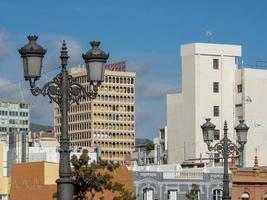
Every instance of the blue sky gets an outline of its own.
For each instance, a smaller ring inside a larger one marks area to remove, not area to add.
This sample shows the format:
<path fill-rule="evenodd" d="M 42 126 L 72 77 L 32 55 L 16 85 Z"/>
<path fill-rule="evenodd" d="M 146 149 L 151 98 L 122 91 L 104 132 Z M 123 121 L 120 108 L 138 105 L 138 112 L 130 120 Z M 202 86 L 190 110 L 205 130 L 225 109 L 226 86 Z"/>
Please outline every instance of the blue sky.
<path fill-rule="evenodd" d="M 48 48 L 43 71 L 48 71 L 59 65 L 59 51 L 61 40 L 66 39 L 70 53 L 70 65 L 74 66 L 82 62 L 81 53 L 86 51 L 89 47 L 89 40 L 101 40 L 102 48 L 111 54 L 109 62 L 125 60 L 128 64 L 128 70 L 137 72 L 137 101 L 136 105 L 137 123 L 137 136 L 151 138 L 158 133 L 158 128 L 166 124 L 166 94 L 179 91 L 181 78 L 179 48 L 181 44 L 196 42 L 207 42 L 206 31 L 212 31 L 211 42 L 218 43 L 241 44 L 243 49 L 242 58 L 245 65 L 255 65 L 256 61 L 267 61 L 267 1 L 263 0 L 251 1 L 245 0 L 203 1 L 191 0 L 184 1 L 180 0 L 137 0 L 133 1 L 127 0 L 111 0 L 93 1 L 89 0 L 71 1 L 56 1 L 52 0 L 40 1 L 27 0 L 7 1 L 2 0 L 0 4 L 0 97 L 13 98 L 19 98 L 23 97 L 29 99 L 33 102 L 32 111 L 32 121 L 43 124 L 53 124 L 52 109 L 47 98 L 39 97 L 32 97 L 29 93 L 28 84 L 23 81 L 21 60 L 16 50 L 26 43 L 26 35 L 33 34 L 39 35 L 39 43 Z M 42 77 L 41 84 L 52 77 L 57 71 L 53 70 Z"/>

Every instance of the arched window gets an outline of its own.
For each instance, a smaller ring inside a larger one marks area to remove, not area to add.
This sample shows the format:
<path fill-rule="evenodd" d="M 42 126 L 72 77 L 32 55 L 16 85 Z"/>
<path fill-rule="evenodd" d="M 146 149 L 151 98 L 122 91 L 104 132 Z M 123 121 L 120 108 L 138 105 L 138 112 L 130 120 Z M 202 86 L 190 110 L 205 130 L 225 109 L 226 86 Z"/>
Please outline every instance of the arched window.
<path fill-rule="evenodd" d="M 265 200 L 267 200 L 267 194 L 266 192 L 263 198 Z"/>
<path fill-rule="evenodd" d="M 143 195 L 144 193 L 144 198 L 142 199 L 147 200 L 153 200 L 154 198 L 154 192 L 152 188 L 148 188 L 144 189 Z"/>
<path fill-rule="evenodd" d="M 215 189 L 214 191 L 213 189 L 213 200 L 222 200 L 223 191 L 219 189 Z"/>
<path fill-rule="evenodd" d="M 241 195 L 241 199 L 244 200 L 249 200 L 249 196 L 250 198 L 249 193 L 245 192 Z"/>

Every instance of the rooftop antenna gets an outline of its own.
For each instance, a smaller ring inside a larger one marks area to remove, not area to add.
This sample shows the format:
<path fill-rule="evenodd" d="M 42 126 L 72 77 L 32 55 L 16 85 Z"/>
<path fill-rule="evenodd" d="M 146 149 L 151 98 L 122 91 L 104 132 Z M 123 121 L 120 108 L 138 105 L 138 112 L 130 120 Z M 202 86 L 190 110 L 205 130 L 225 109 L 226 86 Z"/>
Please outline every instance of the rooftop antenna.
<path fill-rule="evenodd" d="M 212 33 L 209 29 L 208 31 L 206 31 L 205 35 L 206 35 L 208 39 L 208 43 L 212 42 L 211 41 Z"/>
<path fill-rule="evenodd" d="M 256 157 L 257 156 L 259 155 L 259 147 L 256 147 L 255 150 Z"/>

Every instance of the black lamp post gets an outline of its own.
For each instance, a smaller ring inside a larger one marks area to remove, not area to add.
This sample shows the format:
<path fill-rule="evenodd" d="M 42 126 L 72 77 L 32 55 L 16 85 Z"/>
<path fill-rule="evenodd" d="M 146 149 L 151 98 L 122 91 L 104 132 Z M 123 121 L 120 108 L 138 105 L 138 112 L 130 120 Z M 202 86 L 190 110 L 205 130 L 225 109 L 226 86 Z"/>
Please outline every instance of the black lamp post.
<path fill-rule="evenodd" d="M 54 80 L 47 82 L 41 89 L 34 84 L 41 76 L 42 60 L 46 51 L 45 49 L 36 42 L 38 38 L 37 36 L 28 36 L 29 43 L 22 47 L 19 51 L 23 60 L 24 76 L 25 80 L 30 82 L 31 93 L 35 96 L 41 95 L 48 96 L 51 102 L 55 102 L 59 106 L 61 114 L 61 124 L 60 147 L 60 152 L 59 178 L 57 181 L 57 192 L 59 200 L 73 200 L 73 183 L 71 179 L 70 154 L 68 127 L 68 110 L 71 104 L 76 103 L 78 104 L 81 98 L 89 97 L 91 100 L 95 98 L 97 94 L 98 88 L 104 79 L 105 64 L 109 56 L 99 48 L 100 42 L 91 42 L 92 49 L 82 55 L 82 56 L 85 61 L 87 73 L 87 79 L 90 83 L 90 88 L 88 92 L 82 85 L 78 84 L 75 80 L 69 73 L 67 67 L 68 63 L 67 62 L 68 58 L 69 58 L 65 41 L 63 41 L 60 58 L 61 60 L 61 72 L 52 79 Z"/>
<path fill-rule="evenodd" d="M 223 186 L 223 195 L 222 199 L 225 200 L 230 200 L 231 198 L 229 191 L 229 182 L 230 182 L 228 170 L 228 162 L 229 156 L 234 154 L 236 153 L 239 157 L 242 153 L 245 145 L 247 141 L 247 135 L 249 127 L 248 128 L 246 124 L 244 124 L 244 120 L 240 120 L 240 124 L 236 127 L 235 128 L 237 135 L 237 142 L 239 145 L 239 147 L 230 140 L 227 136 L 228 126 L 227 128 L 227 123 L 225 120 L 224 127 L 224 137 L 217 143 L 213 146 L 211 146 L 212 141 L 213 143 L 214 135 L 214 130 L 216 126 L 210 122 L 210 118 L 207 118 L 205 123 L 201 126 L 202 129 L 204 142 L 207 144 L 209 151 L 215 151 L 222 155 L 224 160 L 224 165 Z"/>

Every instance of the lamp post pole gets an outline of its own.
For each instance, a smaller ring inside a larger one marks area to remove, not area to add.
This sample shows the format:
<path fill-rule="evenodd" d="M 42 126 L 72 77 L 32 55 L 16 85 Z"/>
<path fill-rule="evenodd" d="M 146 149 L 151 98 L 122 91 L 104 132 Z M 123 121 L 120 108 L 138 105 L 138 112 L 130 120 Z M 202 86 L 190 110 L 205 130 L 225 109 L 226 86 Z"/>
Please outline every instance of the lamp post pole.
<path fill-rule="evenodd" d="M 61 97 L 60 107 L 61 119 L 61 126 L 60 147 L 60 151 L 59 149 L 60 156 L 59 175 L 59 179 L 56 181 L 58 186 L 57 189 L 57 193 L 59 197 L 59 199 L 73 199 L 73 183 L 70 177 L 71 177 L 70 156 L 69 140 L 68 127 L 68 98 L 69 90 L 68 77 L 69 75 L 66 67 L 67 65 L 67 61 L 68 57 L 66 49 L 66 45 L 63 41 L 63 45 L 60 58 L 61 58 L 61 72 L 62 76 L 61 83 L 61 88 L 60 88 L 62 96 Z"/>
<path fill-rule="evenodd" d="M 90 83 L 89 91 L 81 85 L 69 74 L 67 66 L 68 66 L 68 58 L 69 58 L 65 41 L 63 41 L 60 58 L 61 60 L 61 72 L 53 78 L 53 80 L 48 82 L 41 88 L 37 87 L 35 83 L 41 76 L 42 60 L 46 51 L 35 41 L 39 38 L 36 36 L 28 36 L 29 42 L 18 51 L 23 59 L 24 75 L 25 80 L 29 81 L 31 93 L 35 96 L 41 95 L 49 97 L 50 101 L 58 104 L 61 116 L 60 139 L 60 147 L 59 152 L 60 156 L 59 167 L 59 179 L 57 179 L 57 199 L 62 200 L 72 200 L 74 191 L 73 182 L 71 179 L 70 152 L 70 144 L 68 130 L 68 111 L 70 106 L 74 103 L 78 103 L 83 98 L 88 98 L 91 100 L 95 99 L 99 86 L 104 80 L 105 63 L 109 56 L 99 48 L 100 42 L 91 42 L 92 49 L 82 55 L 85 61 L 87 74 L 87 79 Z"/>
<path fill-rule="evenodd" d="M 244 124 L 244 120 L 240 120 L 240 124 L 236 127 L 235 128 L 237 135 L 237 142 L 239 145 L 239 147 L 230 140 L 227 135 L 228 131 L 227 122 L 225 121 L 223 130 L 224 132 L 224 137 L 217 143 L 213 146 L 210 144 L 213 142 L 214 136 L 214 131 L 216 126 L 210 122 L 210 118 L 207 118 L 205 123 L 201 126 L 202 129 L 204 142 L 206 143 L 209 151 L 213 151 L 217 152 L 223 156 L 224 164 L 223 185 L 223 194 L 222 199 L 225 200 L 231 200 L 229 185 L 230 181 L 228 170 L 228 160 L 230 155 L 238 154 L 236 155 L 240 156 L 243 151 L 245 143 L 246 145 L 247 139 L 247 135 L 249 127 L 248 128 L 246 124 Z"/>
<path fill-rule="evenodd" d="M 223 147 L 223 151 L 224 167 L 223 184 L 223 195 L 222 199 L 225 200 L 230 200 L 231 198 L 229 194 L 229 185 L 230 179 L 229 181 L 228 164 L 228 157 L 229 159 L 228 150 L 228 139 L 227 134 L 228 128 L 226 122 L 225 122 L 223 131 L 224 130 Z"/>

